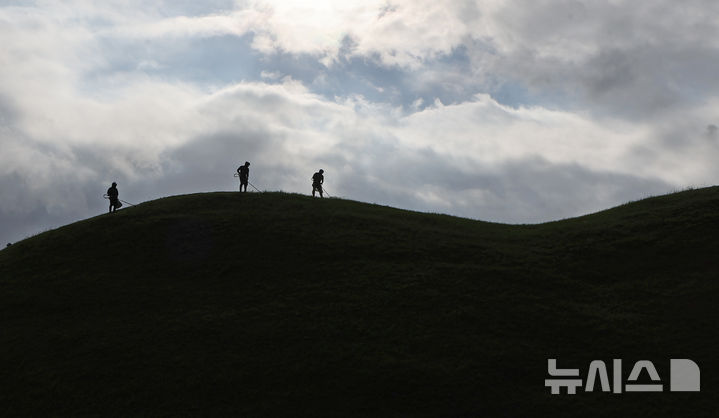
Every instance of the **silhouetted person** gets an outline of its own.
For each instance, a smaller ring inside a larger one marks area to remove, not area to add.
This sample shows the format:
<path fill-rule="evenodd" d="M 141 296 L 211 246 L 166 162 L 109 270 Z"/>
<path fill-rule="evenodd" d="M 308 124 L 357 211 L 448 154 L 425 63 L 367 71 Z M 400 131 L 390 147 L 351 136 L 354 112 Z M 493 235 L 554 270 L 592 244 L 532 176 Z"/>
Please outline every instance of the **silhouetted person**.
<path fill-rule="evenodd" d="M 243 189 L 243 185 L 244 187 L 244 192 L 248 191 L 247 190 L 248 181 L 249 175 L 249 168 L 250 164 L 249 162 L 245 162 L 245 164 L 237 169 L 238 175 L 239 173 L 240 183 L 240 190 L 242 193 Z"/>
<path fill-rule="evenodd" d="M 109 212 L 111 213 L 115 211 L 123 205 L 119 200 L 119 192 L 117 188 L 117 183 L 113 182 L 111 186 L 107 191 L 107 194 L 110 201 Z"/>
<path fill-rule="evenodd" d="M 324 170 L 320 168 L 319 172 L 316 172 L 312 177 L 312 181 L 313 181 L 312 185 L 313 189 L 312 192 L 312 196 L 315 197 L 315 191 L 319 192 L 321 199 L 323 196 L 323 192 L 322 185 L 324 181 L 324 175 L 323 177 Z"/>

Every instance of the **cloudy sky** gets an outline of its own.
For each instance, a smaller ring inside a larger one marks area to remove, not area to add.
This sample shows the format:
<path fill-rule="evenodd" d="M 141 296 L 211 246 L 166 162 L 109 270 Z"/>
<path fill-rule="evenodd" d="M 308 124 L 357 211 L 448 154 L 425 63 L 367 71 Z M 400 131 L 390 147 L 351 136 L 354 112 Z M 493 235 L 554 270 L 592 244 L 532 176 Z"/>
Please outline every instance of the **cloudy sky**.
<path fill-rule="evenodd" d="M 252 161 L 250 181 L 260 189 L 310 193 L 312 173 L 324 167 L 327 189 L 332 195 L 416 210 L 447 213 L 484 220 L 517 223 L 548 221 L 583 214 L 651 195 L 719 183 L 719 3 L 715 0 L 505 0 L 314 0 L 173 0 L 149 2 L 145 0 L 0 0 L 0 243 L 9 242 L 107 210 L 102 195 L 113 181 L 119 182 L 120 198 L 135 203 L 173 194 L 236 189 L 235 168 L 246 160 Z"/>

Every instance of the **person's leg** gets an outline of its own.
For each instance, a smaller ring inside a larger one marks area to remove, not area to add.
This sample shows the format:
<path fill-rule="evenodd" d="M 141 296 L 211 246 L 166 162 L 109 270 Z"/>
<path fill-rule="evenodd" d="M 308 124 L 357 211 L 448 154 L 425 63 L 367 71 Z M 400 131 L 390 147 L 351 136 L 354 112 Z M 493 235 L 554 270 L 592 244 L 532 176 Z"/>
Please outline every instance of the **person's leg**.
<path fill-rule="evenodd" d="M 319 193 L 321 198 L 323 198 L 323 191 L 322 186 L 319 186 L 318 189 Z"/>
<path fill-rule="evenodd" d="M 317 187 L 313 186 L 312 191 L 312 196 L 315 197 L 315 194 L 316 188 Z"/>
<path fill-rule="evenodd" d="M 113 206 L 111 202 L 109 206 L 109 212 L 107 213 L 111 213 L 112 211 Z"/>

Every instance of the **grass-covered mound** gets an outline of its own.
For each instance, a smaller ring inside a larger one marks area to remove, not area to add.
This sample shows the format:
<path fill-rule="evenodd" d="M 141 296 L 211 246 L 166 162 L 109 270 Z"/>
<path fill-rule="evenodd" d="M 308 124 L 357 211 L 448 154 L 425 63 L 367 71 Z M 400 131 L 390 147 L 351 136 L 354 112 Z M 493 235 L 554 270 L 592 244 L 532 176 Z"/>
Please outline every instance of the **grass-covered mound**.
<path fill-rule="evenodd" d="M 584 217 L 538 225 L 504 225 L 408 211 L 338 199 L 320 199 L 280 193 L 211 193 L 164 198 L 46 232 L 0 251 L 0 415 L 74 415 L 399 416 L 623 416 L 654 414 L 658 416 L 702 416 L 717 412 L 719 261 L 719 188 L 707 188 L 648 199 Z M 580 368 L 584 378 L 590 361 L 602 358 L 611 368 L 611 358 L 624 358 L 624 379 L 637 359 L 653 360 L 666 386 L 670 358 L 691 358 L 702 368 L 702 393 L 622 394 L 592 393 L 552 396 L 544 385 L 548 358 L 558 358 L 560 367 Z"/>

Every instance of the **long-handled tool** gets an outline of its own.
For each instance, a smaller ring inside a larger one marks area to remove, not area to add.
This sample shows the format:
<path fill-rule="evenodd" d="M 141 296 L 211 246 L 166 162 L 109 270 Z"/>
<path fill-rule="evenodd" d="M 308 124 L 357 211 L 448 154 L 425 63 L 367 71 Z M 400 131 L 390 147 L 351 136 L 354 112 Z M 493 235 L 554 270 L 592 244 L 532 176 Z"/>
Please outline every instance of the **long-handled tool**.
<path fill-rule="evenodd" d="M 137 204 L 133 204 L 123 200 L 119 199 L 117 200 L 123 203 L 131 206 L 135 206 Z M 103 197 L 107 199 L 109 199 L 109 196 L 107 194 L 103 194 Z"/>
<path fill-rule="evenodd" d="M 260 193 L 263 193 L 251 183 L 248 180 L 248 184 L 255 190 Z M 236 173 L 235 172 L 234 177 L 239 177 L 239 175 L 240 174 Z M 241 183 L 240 186 L 241 188 Z"/>
<path fill-rule="evenodd" d="M 248 181 L 248 183 L 252 188 L 256 190 L 256 191 L 261 193 L 262 192 L 253 185 L 253 184 Z"/>

